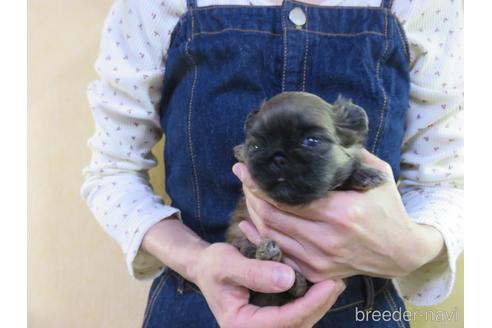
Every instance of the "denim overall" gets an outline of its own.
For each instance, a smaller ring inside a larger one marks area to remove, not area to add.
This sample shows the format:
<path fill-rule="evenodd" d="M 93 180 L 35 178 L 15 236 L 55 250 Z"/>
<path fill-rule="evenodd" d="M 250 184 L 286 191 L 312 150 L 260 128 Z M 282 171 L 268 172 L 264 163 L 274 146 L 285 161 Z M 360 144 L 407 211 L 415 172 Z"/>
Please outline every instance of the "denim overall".
<path fill-rule="evenodd" d="M 166 135 L 165 155 L 166 187 L 173 206 L 181 210 L 183 222 L 207 242 L 223 242 L 229 217 L 241 193 L 241 183 L 230 170 L 234 163 L 233 147 L 244 141 L 243 124 L 248 113 L 259 106 L 261 102 L 283 91 L 304 91 L 316 94 L 329 102 L 334 102 L 340 94 L 366 109 L 370 124 L 366 148 L 390 164 L 397 180 L 399 175 L 400 147 L 402 140 L 409 92 L 408 49 L 402 28 L 390 10 L 392 0 L 384 0 L 380 7 L 330 7 L 310 5 L 295 1 L 287 0 L 279 6 L 250 6 L 224 5 L 197 7 L 195 0 L 187 0 L 188 10 L 180 19 L 172 33 L 166 66 L 161 106 L 161 126 Z M 197 287 L 168 269 L 152 283 L 144 320 L 143 327 L 190 327 L 205 328 L 218 326 L 203 296 Z M 389 280 L 359 276 L 347 279 L 347 289 L 316 327 L 408 327 L 408 323 L 398 320 L 382 321 L 362 320 L 361 310 L 404 311 L 404 305 Z M 296 7 L 297 16 L 290 12 Z"/>

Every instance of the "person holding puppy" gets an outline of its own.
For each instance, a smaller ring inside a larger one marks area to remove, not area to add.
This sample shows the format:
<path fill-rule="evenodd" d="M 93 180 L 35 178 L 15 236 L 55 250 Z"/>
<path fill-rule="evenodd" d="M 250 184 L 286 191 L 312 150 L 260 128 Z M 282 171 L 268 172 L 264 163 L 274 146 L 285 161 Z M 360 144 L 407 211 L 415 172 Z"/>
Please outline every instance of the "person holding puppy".
<path fill-rule="evenodd" d="M 97 131 L 89 143 L 94 158 L 85 170 L 86 180 L 81 192 L 102 227 L 122 245 L 130 273 L 138 279 L 153 279 L 143 325 L 147 327 L 313 327 L 408 327 L 408 321 L 356 322 L 356 311 L 404 309 L 402 298 L 416 305 L 430 305 L 444 300 L 452 289 L 457 256 L 462 252 L 462 76 L 455 68 L 461 66 L 462 4 L 458 1 L 395 0 L 285 1 L 153 1 L 117 0 L 104 25 L 100 55 L 95 65 L 101 79 L 92 83 L 88 91 Z M 273 201 L 258 189 L 245 165 L 235 163 L 232 148 L 242 142 L 245 117 L 265 100 L 285 91 L 306 91 L 333 103 L 340 94 L 363 108 L 369 119 L 368 137 L 362 155 L 365 163 L 392 178 L 382 185 L 366 192 L 336 190 L 302 208 Z M 285 253 L 284 263 L 248 259 L 223 240 L 230 215 L 243 189 L 253 224 L 243 223 L 241 228 L 253 244 L 265 236 L 276 241 Z M 295 279 L 293 267 L 314 284 L 304 296 L 280 307 L 258 307 L 249 303 L 249 289 L 269 294 L 289 290 Z M 164 130 L 165 136 L 166 188 L 173 206 L 165 205 L 151 190 L 146 171 L 157 164 L 150 151 Z"/>

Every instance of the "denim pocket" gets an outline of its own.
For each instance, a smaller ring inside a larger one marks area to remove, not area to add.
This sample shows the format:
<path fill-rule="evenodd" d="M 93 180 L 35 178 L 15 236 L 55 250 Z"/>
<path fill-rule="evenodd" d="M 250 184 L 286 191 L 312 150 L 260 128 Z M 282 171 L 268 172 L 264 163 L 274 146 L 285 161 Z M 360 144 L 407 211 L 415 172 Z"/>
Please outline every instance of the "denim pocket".
<path fill-rule="evenodd" d="M 160 293 L 162 289 L 166 284 L 170 276 L 170 271 L 167 267 L 162 274 L 157 278 L 153 282 L 149 291 L 148 299 L 143 321 L 142 327 L 147 327 L 149 317 L 153 310 L 153 308 L 156 302 L 156 299 Z"/>
<path fill-rule="evenodd" d="M 153 284 L 149 293 L 149 299 L 143 323 L 143 328 L 159 328 L 163 327 L 170 328 L 194 327 L 201 328 L 219 328 L 219 327 L 203 295 L 195 289 L 188 288 L 180 283 L 179 275 L 168 268 L 163 275 Z"/>
<path fill-rule="evenodd" d="M 393 285 L 394 284 L 390 284 L 388 288 L 384 290 L 383 295 L 387 305 L 386 311 L 387 309 L 391 315 L 392 321 L 395 324 L 394 327 L 403 328 L 410 328 L 409 322 L 403 319 L 404 317 L 403 315 L 406 310 L 403 302 Z"/>

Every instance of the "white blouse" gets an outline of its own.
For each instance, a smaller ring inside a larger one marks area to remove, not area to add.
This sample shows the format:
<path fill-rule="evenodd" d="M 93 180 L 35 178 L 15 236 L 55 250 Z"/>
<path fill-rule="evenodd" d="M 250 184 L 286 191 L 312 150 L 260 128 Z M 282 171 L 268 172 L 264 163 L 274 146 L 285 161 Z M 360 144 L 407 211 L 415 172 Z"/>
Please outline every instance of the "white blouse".
<path fill-rule="evenodd" d="M 100 225 L 122 247 L 130 274 L 139 279 L 156 278 L 162 271 L 162 262 L 140 249 L 143 236 L 151 226 L 179 211 L 163 202 L 150 186 L 147 171 L 157 164 L 150 150 L 161 138 L 158 109 L 170 35 L 179 18 L 186 10 L 186 0 L 116 0 L 104 24 L 99 54 L 95 66 L 99 79 L 91 83 L 87 91 L 95 125 L 95 133 L 88 143 L 92 153 L 91 163 L 84 169 L 85 180 L 81 193 Z M 430 263 L 405 277 L 392 279 L 403 299 L 417 305 L 431 305 L 442 301 L 449 295 L 454 283 L 457 259 L 463 248 L 463 2 L 456 0 L 395 0 L 392 9 L 402 23 L 409 42 L 411 54 L 411 92 L 404 139 L 402 144 L 400 193 L 409 216 L 416 222 L 436 227 L 442 233 L 447 249 L 447 258 L 439 262 Z M 380 0 L 312 0 L 308 2 L 329 6 L 380 6 Z M 218 4 L 264 5 L 278 5 L 280 0 L 198 0 L 198 6 Z"/>

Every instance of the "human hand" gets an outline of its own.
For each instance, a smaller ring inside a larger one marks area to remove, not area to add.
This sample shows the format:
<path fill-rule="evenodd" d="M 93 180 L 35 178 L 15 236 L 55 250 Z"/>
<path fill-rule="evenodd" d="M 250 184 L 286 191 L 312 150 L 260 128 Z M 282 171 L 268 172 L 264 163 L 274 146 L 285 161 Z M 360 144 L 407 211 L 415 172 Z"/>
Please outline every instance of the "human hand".
<path fill-rule="evenodd" d="M 198 285 L 204 296 L 219 325 L 226 328 L 231 327 L 237 328 L 246 327 L 312 327 L 332 306 L 345 287 L 341 280 L 327 280 L 314 284 L 304 296 L 280 307 L 273 306 L 261 307 L 249 304 L 249 289 L 266 293 L 276 293 L 288 290 L 294 282 L 294 271 L 288 266 L 282 263 L 249 259 L 245 257 L 234 247 L 225 243 L 216 243 L 210 245 L 201 252 L 198 262 L 190 270 L 189 275 L 194 283 Z"/>
<path fill-rule="evenodd" d="M 435 228 L 414 223 L 408 218 L 393 178 L 391 167 L 386 163 L 364 149 L 361 153 L 366 164 L 382 171 L 388 176 L 388 182 L 367 192 L 351 191 L 334 191 L 309 204 L 300 206 L 288 206 L 274 201 L 261 192 L 251 178 L 246 166 L 240 163 L 234 165 L 233 171 L 241 179 L 248 209 L 254 225 L 244 221 L 239 225 L 250 241 L 256 244 L 263 238 L 273 239 L 277 242 L 286 256 L 284 262 L 300 271 L 309 281 L 318 282 L 327 279 L 338 279 L 360 274 L 390 278 L 406 275 L 432 260 L 442 253 L 444 243 L 441 235 Z"/>

